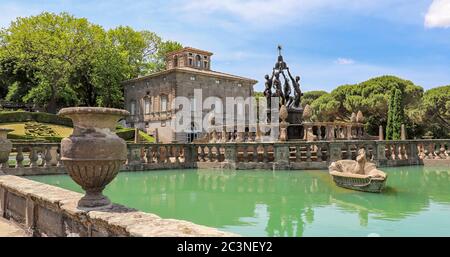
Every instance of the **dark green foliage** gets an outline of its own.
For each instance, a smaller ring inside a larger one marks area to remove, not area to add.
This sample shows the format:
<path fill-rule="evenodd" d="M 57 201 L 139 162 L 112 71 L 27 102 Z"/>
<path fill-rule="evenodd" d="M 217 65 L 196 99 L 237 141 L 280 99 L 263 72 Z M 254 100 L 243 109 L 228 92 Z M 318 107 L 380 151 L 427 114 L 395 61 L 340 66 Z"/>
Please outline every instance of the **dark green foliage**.
<path fill-rule="evenodd" d="M 33 112 L 13 111 L 6 112 L 0 112 L 0 123 L 26 122 L 33 121 L 43 123 L 55 124 L 65 126 L 72 127 L 73 125 L 71 120 L 67 118 L 63 118 L 58 116 L 54 114 L 38 112 Z"/>
<path fill-rule="evenodd" d="M 302 107 L 304 107 L 308 104 L 309 105 L 311 105 L 313 101 L 317 99 L 323 95 L 328 94 L 326 91 L 307 91 L 309 92 L 305 92 L 302 97 L 301 100 Z"/>
<path fill-rule="evenodd" d="M 424 90 L 420 86 L 414 85 L 411 81 L 392 76 L 382 76 L 374 78 L 358 84 L 350 85 L 343 85 L 336 88 L 330 93 L 324 94 L 312 102 L 311 106 L 316 116 L 316 120 L 325 121 L 344 121 L 349 120 L 351 113 L 360 111 L 364 114 L 367 125 L 365 130 L 372 135 L 377 135 L 379 126 L 386 127 L 388 116 L 388 111 L 390 92 L 398 88 L 402 93 L 404 101 L 403 106 L 408 112 L 412 109 L 416 108 L 419 104 Z M 410 116 L 404 119 L 408 129 L 414 126 L 408 126 Z M 410 130 L 407 134 L 413 134 Z"/>

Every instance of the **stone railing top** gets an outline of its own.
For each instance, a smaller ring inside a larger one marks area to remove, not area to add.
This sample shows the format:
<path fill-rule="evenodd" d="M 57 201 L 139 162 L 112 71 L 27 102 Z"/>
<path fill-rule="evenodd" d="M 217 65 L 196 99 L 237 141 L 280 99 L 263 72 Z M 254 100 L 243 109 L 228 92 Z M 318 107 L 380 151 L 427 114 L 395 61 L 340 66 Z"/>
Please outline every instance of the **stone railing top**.
<path fill-rule="evenodd" d="M 86 211 L 78 209 L 76 206 L 82 195 L 78 193 L 57 187 L 10 175 L 0 175 L 0 186 L 16 194 L 30 198 L 39 203 L 45 206 L 55 208 L 59 212 L 63 212 L 67 215 L 82 221 L 92 224 L 98 224 L 102 226 L 106 226 L 113 231 L 117 231 L 128 236 L 146 237 L 163 236 L 202 237 L 215 236 L 224 237 L 239 236 L 235 234 L 221 231 L 217 229 L 199 225 L 186 221 L 171 219 L 165 219 L 153 214 L 143 212 L 117 204 L 114 204 L 110 207 L 93 211 Z"/>
<path fill-rule="evenodd" d="M 297 140 L 282 142 L 214 142 L 210 142 L 200 143 L 196 142 L 190 143 L 131 143 L 131 142 L 126 145 L 139 147 L 140 146 L 175 146 L 198 145 L 249 145 L 262 144 L 269 145 L 278 144 L 295 145 L 299 144 L 303 145 L 308 144 L 310 145 L 332 143 L 330 144 L 355 144 L 359 145 L 364 144 L 396 144 L 419 143 L 450 143 L 450 139 L 410 139 L 406 140 L 352 140 L 318 141 L 307 141 Z"/>
<path fill-rule="evenodd" d="M 330 125 L 347 126 L 351 126 L 349 125 L 356 126 L 364 126 L 364 124 L 363 123 L 353 122 L 335 121 L 337 122 L 326 122 L 314 121 L 312 122 L 303 122 L 303 125 L 314 126 L 326 126 Z"/>

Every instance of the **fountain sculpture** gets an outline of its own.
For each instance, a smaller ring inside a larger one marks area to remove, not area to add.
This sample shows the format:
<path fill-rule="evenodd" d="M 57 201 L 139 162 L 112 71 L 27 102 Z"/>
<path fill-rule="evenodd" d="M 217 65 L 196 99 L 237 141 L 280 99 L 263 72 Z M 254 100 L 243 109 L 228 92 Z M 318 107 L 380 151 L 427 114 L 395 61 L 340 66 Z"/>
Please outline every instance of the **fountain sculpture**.
<path fill-rule="evenodd" d="M 265 85 L 264 96 L 266 97 L 268 109 L 268 122 L 271 122 L 271 115 L 274 108 L 279 108 L 280 118 L 280 135 L 279 137 L 280 141 L 285 141 L 288 139 L 303 139 L 303 126 L 301 125 L 302 121 L 303 109 L 301 105 L 301 96 L 303 95 L 300 88 L 300 77 L 298 76 L 294 77 L 291 73 L 289 68 L 283 58 L 281 52 L 282 48 L 278 45 L 278 58 L 272 71 L 272 76 L 266 75 L 265 78 Z M 279 106 L 274 106 L 272 100 L 274 97 L 279 99 Z"/>

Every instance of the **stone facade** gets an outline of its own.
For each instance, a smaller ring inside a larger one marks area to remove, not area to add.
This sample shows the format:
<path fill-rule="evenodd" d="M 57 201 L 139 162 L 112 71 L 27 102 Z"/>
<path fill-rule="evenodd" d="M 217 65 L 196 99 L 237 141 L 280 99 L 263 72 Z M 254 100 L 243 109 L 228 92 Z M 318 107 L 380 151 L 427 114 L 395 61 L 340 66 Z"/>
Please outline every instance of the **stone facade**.
<path fill-rule="evenodd" d="M 185 48 L 182 50 L 168 54 L 166 62 L 167 70 L 146 76 L 130 80 L 124 82 L 126 108 L 131 114 L 127 119 L 127 125 L 141 129 L 157 137 L 160 142 L 166 143 L 175 141 L 180 142 L 185 142 L 190 141 L 187 133 L 175 133 L 175 121 L 176 111 L 172 105 L 175 98 L 181 96 L 190 99 L 194 99 L 194 89 L 202 89 L 202 100 L 196 98 L 195 101 L 202 101 L 211 96 L 220 98 L 224 104 L 226 97 L 241 97 L 245 98 L 253 96 L 253 87 L 258 81 L 229 74 L 213 71 L 210 69 L 212 53 L 201 50 L 190 48 Z M 204 107 L 203 110 L 191 110 L 194 115 L 202 115 L 202 117 L 212 110 Z M 192 124 L 192 133 L 204 131 L 198 131 L 199 124 Z"/>

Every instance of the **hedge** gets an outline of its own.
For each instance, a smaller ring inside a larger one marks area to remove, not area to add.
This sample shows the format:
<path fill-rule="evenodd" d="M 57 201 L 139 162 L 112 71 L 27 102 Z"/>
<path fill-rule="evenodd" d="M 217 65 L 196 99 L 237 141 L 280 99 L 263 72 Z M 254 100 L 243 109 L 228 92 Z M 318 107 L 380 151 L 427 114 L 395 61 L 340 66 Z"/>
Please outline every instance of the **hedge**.
<path fill-rule="evenodd" d="M 73 126 L 71 119 L 61 117 L 54 114 L 39 112 L 12 111 L 6 112 L 0 112 L 0 123 L 26 122 L 30 121 L 34 121 L 42 123 L 46 123 L 59 125 L 71 127 Z"/>
<path fill-rule="evenodd" d="M 30 141 L 49 142 L 60 143 L 63 138 L 64 137 L 52 136 L 38 137 L 25 135 L 9 134 L 8 133 L 7 138 L 12 140 L 15 141 L 21 140 L 29 142 Z"/>

